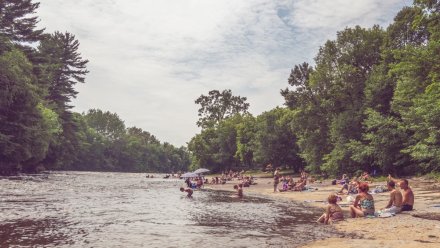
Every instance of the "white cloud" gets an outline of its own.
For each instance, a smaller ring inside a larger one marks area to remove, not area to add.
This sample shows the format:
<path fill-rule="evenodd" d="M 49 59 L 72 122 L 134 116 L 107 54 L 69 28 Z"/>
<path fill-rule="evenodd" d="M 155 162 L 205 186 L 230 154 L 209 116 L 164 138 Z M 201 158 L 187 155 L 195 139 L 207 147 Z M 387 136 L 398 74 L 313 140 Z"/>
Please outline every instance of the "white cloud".
<path fill-rule="evenodd" d="M 183 145 L 196 133 L 197 107 L 193 102 L 196 98 L 212 89 L 232 89 L 233 93 L 248 97 L 252 113 L 257 114 L 284 103 L 279 91 L 287 86 L 287 80 L 291 67 L 303 61 L 311 62 L 319 46 L 327 39 L 335 37 L 335 33 L 343 28 L 356 25 L 371 26 L 375 24 L 387 25 L 404 3 L 397 0 L 339 0 L 335 1 L 317 0 L 276 1 L 266 0 L 239 1 L 233 0 L 157 0 L 43 0 L 38 13 L 41 19 L 40 25 L 47 28 L 48 32 L 59 30 L 74 33 L 81 43 L 80 50 L 83 57 L 90 60 L 88 67 L 90 71 L 85 84 L 77 87 L 80 93 L 74 103 L 77 111 L 85 111 L 90 108 L 99 108 L 118 113 L 128 126 L 138 126 L 155 135 L 162 141 L 167 141 L 177 145 Z"/>

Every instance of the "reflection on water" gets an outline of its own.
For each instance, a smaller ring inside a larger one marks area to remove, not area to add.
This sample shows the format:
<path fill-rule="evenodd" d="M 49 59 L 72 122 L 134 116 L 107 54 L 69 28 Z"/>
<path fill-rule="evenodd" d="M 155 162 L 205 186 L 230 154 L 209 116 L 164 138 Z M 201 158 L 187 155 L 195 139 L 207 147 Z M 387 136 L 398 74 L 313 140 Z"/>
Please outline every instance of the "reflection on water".
<path fill-rule="evenodd" d="M 274 245 L 285 247 L 294 247 L 311 240 L 340 235 L 334 232 L 331 228 L 313 223 L 321 211 L 287 201 L 283 201 L 247 196 L 243 199 L 236 198 L 229 192 L 203 190 L 195 191 L 192 200 L 179 191 L 182 181 L 171 179 L 167 180 L 158 178 L 148 179 L 139 174 L 66 172 L 50 174 L 46 180 L 0 180 L 0 246 L 91 247 L 187 247 L 198 245 L 213 247 L 266 247 Z"/>

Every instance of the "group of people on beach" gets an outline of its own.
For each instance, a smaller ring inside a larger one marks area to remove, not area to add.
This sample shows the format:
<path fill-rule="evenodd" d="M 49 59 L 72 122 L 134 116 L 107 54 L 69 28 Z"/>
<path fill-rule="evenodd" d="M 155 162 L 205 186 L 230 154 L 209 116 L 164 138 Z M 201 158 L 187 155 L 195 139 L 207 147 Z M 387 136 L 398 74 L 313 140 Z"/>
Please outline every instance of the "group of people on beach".
<path fill-rule="evenodd" d="M 256 184 L 252 175 L 244 175 L 244 169 L 240 172 L 231 170 L 228 171 L 224 171 L 220 177 L 216 176 L 217 177 L 212 177 L 210 183 L 213 184 L 224 184 L 228 181 L 238 180 L 238 183 L 233 186 L 236 191 L 238 197 L 243 197 L 243 187 L 249 187 L 252 185 Z M 191 197 L 193 193 L 193 189 L 198 189 L 203 188 L 203 185 L 209 183 L 208 179 L 203 179 L 201 176 L 196 178 L 187 178 L 185 181 L 187 187 L 186 189 L 182 187 L 179 189 L 183 192 L 187 192 L 187 197 Z"/>
<path fill-rule="evenodd" d="M 381 216 L 389 217 L 404 211 L 409 211 L 413 210 L 414 200 L 414 194 L 412 190 L 409 186 L 408 180 L 404 179 L 399 180 L 394 178 L 389 175 L 388 177 L 387 186 L 390 196 L 389 200 L 386 206 L 378 211 L 376 211 L 373 195 L 369 191 L 369 186 L 366 180 L 368 178 L 362 178 L 363 182 L 356 181 L 356 191 L 358 192 L 353 204 L 349 206 L 350 215 L 352 218 L 361 217 L 376 216 L 383 217 Z M 328 198 L 328 204 L 324 213 L 317 221 L 321 223 L 329 224 L 344 219 L 341 207 L 337 203 L 339 197 L 335 194 L 331 194 Z M 398 183 L 400 187 L 400 191 L 396 186 Z"/>
<path fill-rule="evenodd" d="M 356 177 L 350 180 L 345 173 L 341 179 L 335 182 L 342 184 L 342 188 L 338 192 L 330 194 L 327 199 L 328 204 L 325 209 L 325 211 L 316 222 L 328 224 L 336 222 L 344 219 L 343 211 L 337 202 L 343 199 L 337 194 L 345 194 L 343 190 L 347 191 L 346 195 L 353 194 L 357 194 L 352 203 L 349 207 L 350 217 L 354 218 L 371 216 L 388 217 L 399 213 L 403 211 L 409 211 L 413 210 L 414 202 L 414 194 L 412 190 L 409 186 L 408 180 L 404 179 L 398 179 L 388 176 L 387 187 L 387 191 L 389 191 L 389 200 L 386 206 L 377 211 L 372 193 L 369 186 L 371 179 L 368 173 L 364 172 L 360 177 Z M 291 176 L 287 177 L 281 176 L 278 168 L 273 172 L 274 180 L 274 192 L 286 191 L 290 190 L 295 191 L 300 191 L 304 190 L 309 176 L 305 171 L 301 171 L 300 178 L 296 183 Z M 243 187 L 248 187 L 253 184 L 253 176 L 245 176 L 243 172 L 238 173 L 229 171 L 229 173 L 222 173 L 222 177 L 216 177 L 211 180 L 211 184 L 217 184 L 225 182 L 228 180 L 239 180 L 233 187 L 238 197 L 243 197 Z M 193 186 L 189 177 L 186 181 L 188 188 L 181 187 L 179 191 L 186 192 L 188 197 L 192 197 L 193 191 Z M 202 188 L 204 183 L 203 179 L 200 177 L 196 179 L 196 188 Z M 278 187 L 281 182 L 283 187 L 280 190 Z"/>
<path fill-rule="evenodd" d="M 302 191 L 305 190 L 308 178 L 308 175 L 303 169 L 300 173 L 300 179 L 296 182 L 294 181 L 292 176 L 287 177 L 283 176 L 280 176 L 279 168 L 276 168 L 274 172 L 274 179 L 273 184 L 274 188 L 274 192 L 298 191 Z M 279 187 L 280 182 L 281 184 L 281 190 Z"/>
<path fill-rule="evenodd" d="M 185 184 L 186 184 L 188 188 L 194 189 L 198 188 L 197 189 L 203 188 L 204 184 L 207 183 L 207 179 L 205 179 L 201 176 L 193 178 L 186 178 L 185 180 Z"/>

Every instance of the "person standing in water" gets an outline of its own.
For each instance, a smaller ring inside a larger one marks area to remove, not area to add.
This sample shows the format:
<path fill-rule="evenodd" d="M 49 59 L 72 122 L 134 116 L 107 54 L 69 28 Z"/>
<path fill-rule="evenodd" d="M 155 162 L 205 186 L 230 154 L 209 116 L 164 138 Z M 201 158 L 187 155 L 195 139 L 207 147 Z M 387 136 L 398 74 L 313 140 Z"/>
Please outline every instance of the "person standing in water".
<path fill-rule="evenodd" d="M 277 192 L 279 192 L 278 187 L 279 182 L 280 182 L 279 174 L 279 170 L 277 167 L 276 170 L 274 172 L 274 184 L 273 182 L 274 189 L 274 193 Z"/>
<path fill-rule="evenodd" d="M 192 197 L 193 191 L 191 188 L 184 189 L 182 186 L 180 189 L 181 192 L 187 192 L 187 197 L 191 198 Z"/>
<path fill-rule="evenodd" d="M 243 196 L 243 184 L 237 184 L 239 185 L 234 185 L 234 189 L 237 190 L 237 196 L 240 198 L 244 197 Z"/>

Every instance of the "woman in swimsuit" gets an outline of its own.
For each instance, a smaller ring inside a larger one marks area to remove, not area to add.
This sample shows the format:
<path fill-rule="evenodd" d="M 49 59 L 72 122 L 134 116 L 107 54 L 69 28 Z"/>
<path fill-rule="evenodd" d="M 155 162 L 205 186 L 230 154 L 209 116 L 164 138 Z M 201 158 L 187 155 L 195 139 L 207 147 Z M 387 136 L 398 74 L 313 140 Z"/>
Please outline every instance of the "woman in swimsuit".
<path fill-rule="evenodd" d="M 329 204 L 327 205 L 325 213 L 316 221 L 319 223 L 330 224 L 344 219 L 344 218 L 341 207 L 336 203 L 338 198 L 335 194 L 331 194 L 328 198 L 328 202 Z"/>
<path fill-rule="evenodd" d="M 367 183 L 361 183 L 358 188 L 359 192 L 355 199 L 354 205 L 351 205 L 350 208 L 351 217 L 353 218 L 360 217 L 365 217 L 369 215 L 374 215 L 375 209 L 373 196 L 372 195 L 368 193 L 369 187 Z"/>

